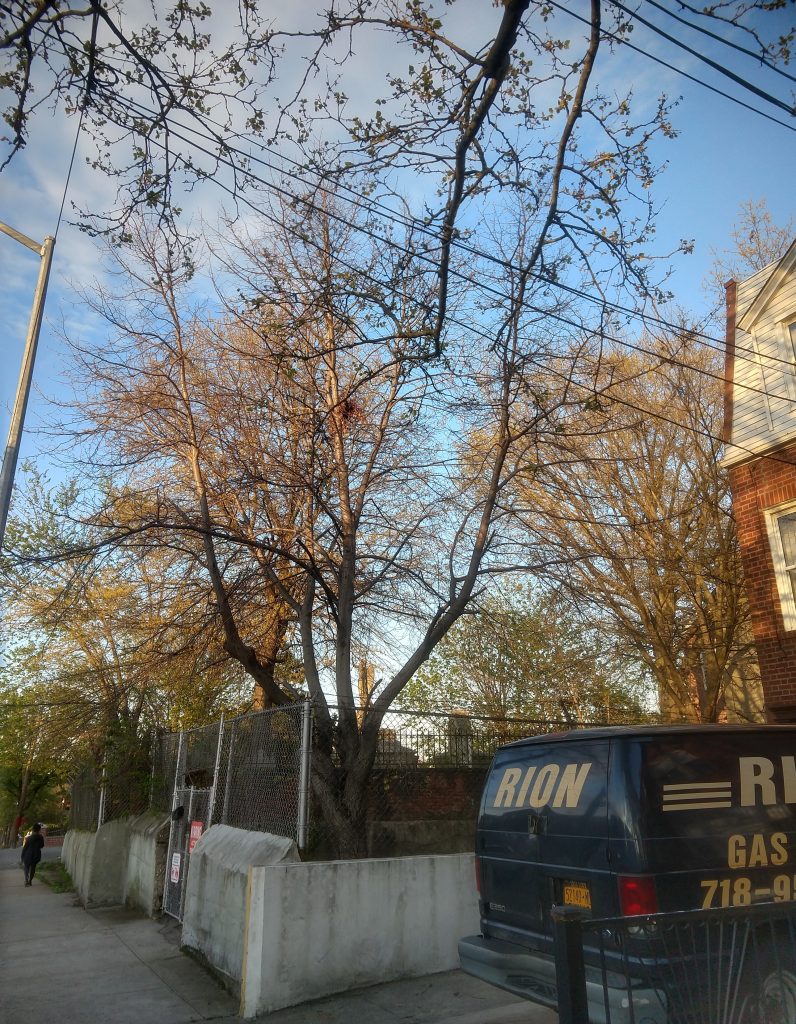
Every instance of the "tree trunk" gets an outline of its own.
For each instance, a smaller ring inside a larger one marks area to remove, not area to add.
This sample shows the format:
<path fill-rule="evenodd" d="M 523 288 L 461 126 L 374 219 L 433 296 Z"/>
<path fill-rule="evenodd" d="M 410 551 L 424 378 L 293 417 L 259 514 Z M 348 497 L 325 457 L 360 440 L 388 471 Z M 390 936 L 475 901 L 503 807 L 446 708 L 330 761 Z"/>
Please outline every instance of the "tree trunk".
<path fill-rule="evenodd" d="M 324 834 L 336 859 L 358 859 L 368 856 L 367 842 L 366 793 L 367 777 L 352 789 L 342 770 L 318 751 L 313 751 L 312 788 L 320 809 Z"/>
<path fill-rule="evenodd" d="M 20 790 L 14 820 L 9 826 L 8 845 L 13 846 L 16 841 L 17 832 L 20 827 L 26 808 L 31 775 L 31 767 L 29 762 L 23 769 L 20 780 Z"/>
<path fill-rule="evenodd" d="M 368 856 L 367 816 L 368 802 L 368 785 L 376 755 L 380 725 L 383 715 L 371 710 L 363 721 L 361 730 L 356 737 L 348 736 L 348 742 L 338 734 L 340 729 L 357 729 L 357 718 L 352 716 L 338 723 L 337 735 L 319 730 L 314 734 L 312 761 L 312 788 L 319 805 L 326 835 L 335 856 L 342 859 L 354 859 Z M 347 757 L 347 750 L 357 748 L 354 757 Z"/>

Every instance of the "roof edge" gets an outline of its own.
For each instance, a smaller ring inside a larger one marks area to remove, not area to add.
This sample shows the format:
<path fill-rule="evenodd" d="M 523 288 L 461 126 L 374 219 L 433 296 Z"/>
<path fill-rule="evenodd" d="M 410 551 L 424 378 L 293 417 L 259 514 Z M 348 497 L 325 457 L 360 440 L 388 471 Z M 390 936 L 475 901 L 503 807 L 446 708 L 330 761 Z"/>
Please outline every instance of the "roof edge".
<path fill-rule="evenodd" d="M 786 252 L 776 264 L 771 274 L 743 315 L 737 321 L 737 328 L 749 334 L 754 325 L 765 310 L 773 296 L 782 284 L 786 276 L 796 264 L 796 238 Z"/>

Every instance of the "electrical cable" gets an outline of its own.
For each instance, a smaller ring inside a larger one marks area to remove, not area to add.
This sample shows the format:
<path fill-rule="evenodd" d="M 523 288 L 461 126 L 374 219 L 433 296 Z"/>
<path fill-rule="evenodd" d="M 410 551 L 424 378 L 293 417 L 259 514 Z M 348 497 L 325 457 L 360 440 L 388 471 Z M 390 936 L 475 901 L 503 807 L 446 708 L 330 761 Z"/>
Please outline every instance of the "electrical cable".
<path fill-rule="evenodd" d="M 79 139 L 84 120 L 85 106 L 83 105 L 81 110 L 70 159 L 61 202 L 53 239 L 57 239 L 69 187 L 77 149 Z"/>
<path fill-rule="evenodd" d="M 653 32 L 713 69 L 736 84 L 776 107 L 793 116 L 796 112 L 792 104 L 788 104 L 772 94 L 750 82 L 729 69 L 724 67 L 705 55 L 693 49 L 643 17 L 637 12 L 632 12 L 618 0 L 608 0 L 612 5 L 642 24 Z"/>
<path fill-rule="evenodd" d="M 614 302 L 602 296 L 597 297 L 567 284 L 555 281 L 537 273 L 531 273 L 533 278 L 580 297 L 587 301 L 600 305 L 604 309 L 610 308 L 646 323 L 651 323 L 673 331 L 681 331 L 683 326 L 668 322 L 662 318 L 625 306 L 620 303 Z M 770 364 L 782 363 L 791 370 L 792 364 L 790 360 L 767 353 L 761 353 L 744 346 L 736 345 L 736 355 L 758 365 L 764 361 Z M 706 83 L 687 74 L 633 45 L 623 39 L 607 32 L 608 37 L 628 46 L 642 54 L 682 74 L 701 85 L 719 93 L 726 98 L 738 102 L 734 97 L 715 89 Z M 518 268 L 510 262 L 478 250 L 457 239 L 452 243 L 464 251 L 496 263 L 514 271 L 524 272 L 522 268 Z M 715 343 L 715 346 L 708 343 L 707 347 L 715 347 L 715 351 L 723 353 L 725 349 L 724 341 L 698 331 L 690 331 L 690 336 L 698 343 L 703 345 L 706 341 Z M 272 170 L 276 173 L 284 173 L 284 171 L 253 155 L 244 153 L 240 150 L 229 146 L 225 142 L 224 147 L 225 151 L 237 152 L 248 160 L 252 160 Z M 438 242 L 438 237 L 428 226 L 412 217 L 411 229 L 418 230 L 430 235 Z M 588 19 L 582 17 L 551 0 L 551 5 L 584 24 L 589 24 Z M 405 228 L 409 223 L 383 204 L 379 204 L 394 223 L 401 223 Z M 219 138 L 205 135 L 190 126 L 184 129 L 190 131 L 209 141 L 219 143 Z M 191 140 L 186 140 L 189 145 L 193 145 L 206 155 L 215 160 L 217 154 L 210 153 Z M 145 114 L 149 117 L 160 117 L 157 113 L 140 105 L 140 112 Z M 275 188 L 275 185 L 255 175 L 250 175 L 256 180 L 267 187 Z M 355 204 L 364 209 L 363 202 L 373 202 L 360 194 Z M 249 173 L 229 162 L 229 166 L 236 172 Z M 278 154 L 280 159 L 286 159 L 298 167 L 298 162 L 291 159 L 282 154 Z M 750 107 L 750 109 L 764 117 L 769 117 L 765 113 Z M 214 122 L 209 116 L 199 119 L 202 124 L 206 121 Z M 796 127 L 776 121 L 786 127 L 796 130 Z M 395 242 L 391 239 L 388 244 L 395 246 Z M 621 9 L 626 10 L 621 4 L 616 3 Z M 239 133 L 236 137 L 243 138 Z M 122 98 L 117 96 L 117 101 Z M 364 230 L 358 227 L 357 230 Z"/>
<path fill-rule="evenodd" d="M 637 320 L 677 333 L 684 331 L 684 326 L 587 292 L 533 271 L 530 276 L 535 280 L 600 306 L 603 310 L 610 309 Z M 370 212 L 375 208 L 383 211 L 386 219 L 404 228 L 415 229 L 437 240 L 436 234 L 425 224 L 414 218 L 406 219 L 385 205 L 368 199 L 346 185 L 345 190 L 355 195 L 356 199 L 342 199 L 358 209 Z M 735 353 L 740 359 L 761 366 L 764 362 L 775 368 L 779 364 L 790 373 L 794 368 L 790 359 L 769 353 L 761 353 L 747 346 L 735 344 Z M 522 273 L 524 269 L 511 261 L 486 252 L 457 239 L 452 244 L 465 252 L 516 273 Z M 373 239 L 430 263 L 429 250 L 424 253 L 411 252 L 399 243 L 353 223 L 357 231 Z M 727 345 L 720 339 L 697 330 L 688 328 L 689 337 L 699 344 L 723 355 Z M 294 194 L 250 171 L 239 168 L 231 161 L 222 161 L 235 171 L 240 171 L 267 188 L 273 189 L 284 197 L 297 198 Z M 235 153 L 281 175 L 286 173 L 284 169 L 230 145 L 225 145 L 225 151 Z M 451 273 L 468 283 L 482 287 L 505 299 L 505 294 L 452 267 Z M 220 156 L 204 148 L 193 140 L 180 135 L 169 121 L 169 129 L 179 138 L 215 161 Z M 139 104 L 116 98 L 139 115 L 156 116 L 155 112 Z M 306 183 L 331 196 L 339 197 L 338 190 L 316 183 Z M 205 135 L 193 127 L 180 125 L 181 129 L 191 132 L 206 141 L 213 141 L 212 136 Z M 299 200 L 309 208 L 319 212 L 319 207 L 304 196 Z M 280 154 L 281 158 L 305 171 L 296 161 Z M 342 218 L 327 210 L 329 216 L 342 222 Z M 322 180 L 321 172 L 313 172 Z"/>
<path fill-rule="evenodd" d="M 722 382 L 724 378 L 683 362 L 665 356 L 601 332 L 600 337 L 619 345 L 658 359 L 664 364 L 674 365 L 692 372 L 701 373 Z M 775 453 L 763 455 L 752 449 L 734 442 L 729 442 L 707 430 L 690 427 L 692 431 L 713 441 L 722 446 L 728 445 L 734 449 L 752 456 L 792 466 L 788 460 L 777 458 Z M 263 212 L 244 196 L 237 196 L 238 200 L 276 226 L 286 230 L 299 240 L 322 252 L 322 245 L 309 236 Z M 530 364 L 588 392 L 590 396 L 599 398 L 601 393 L 597 388 L 578 381 L 568 375 L 556 370 L 548 363 L 541 363 L 529 355 L 527 359 Z M 611 400 L 628 408 L 676 426 L 682 427 L 682 423 L 658 412 L 652 412 L 611 393 Z M 447 318 L 451 323 L 494 345 L 495 336 L 485 332 L 471 323 L 459 320 L 451 315 Z M 332 258 L 343 266 L 382 287 L 383 283 L 345 261 L 338 253 L 331 253 Z M 583 330 L 582 325 L 549 311 L 536 309 L 534 311 L 563 323 L 578 330 Z M 796 405 L 795 401 L 782 396 L 772 396 L 767 391 L 735 383 L 739 388 Z M 430 313 L 433 308 L 418 300 L 421 308 Z M 217 181 L 218 186 L 232 194 L 230 189 Z M 655 373 L 657 368 L 651 368 L 644 373 Z M 149 140 L 160 146 L 164 146 L 155 140 Z"/>
<path fill-rule="evenodd" d="M 792 82 L 796 82 L 796 76 L 790 74 L 786 71 L 759 54 L 713 32 L 704 26 L 692 23 L 662 5 L 655 0 L 646 0 L 647 3 L 662 13 L 690 29 L 705 35 L 728 47 L 733 49 Z M 704 13 L 694 9 L 682 0 L 678 0 L 681 7 L 696 15 Z"/>
<path fill-rule="evenodd" d="M 790 124 L 781 120 L 702 80 L 639 47 L 628 40 L 613 33 L 603 30 L 605 37 L 610 39 L 621 45 L 626 47 L 688 80 L 726 99 L 759 116 L 791 131 L 796 131 L 796 124 Z M 586 25 L 590 24 L 588 19 L 579 15 L 553 0 L 547 0 L 549 6 L 562 12 Z"/>
<path fill-rule="evenodd" d="M 357 198 L 345 200 L 361 210 L 379 209 L 386 219 L 411 230 L 417 230 L 428 235 L 438 242 L 438 236 L 426 222 L 400 215 L 385 204 L 357 192 L 349 186 L 336 181 L 332 190 L 317 183 L 308 183 L 330 195 L 338 197 L 341 189 L 350 193 Z M 595 296 L 562 282 L 556 281 L 542 274 L 532 273 L 533 278 L 607 308 L 612 309 L 648 324 L 652 324 L 676 332 L 682 330 L 682 325 L 673 323 L 661 317 L 632 308 L 602 296 Z M 460 239 L 454 239 L 451 244 L 465 252 L 516 272 L 522 272 L 522 268 L 506 260 L 472 246 Z M 259 140 L 241 133 L 235 133 L 236 138 L 255 143 L 276 158 L 291 164 L 302 173 L 307 174 L 308 168 L 294 159 L 267 146 Z M 286 170 L 224 141 L 224 151 L 238 154 L 248 161 L 252 161 L 282 176 Z M 752 362 L 782 363 L 791 368 L 790 360 L 767 353 L 761 353 L 744 346 L 736 346 L 736 352 L 745 353 Z M 168 118 L 142 105 L 115 95 L 116 102 L 126 103 L 129 109 L 137 109 L 138 113 L 170 124 Z M 701 331 L 690 329 L 689 334 L 699 343 L 712 342 L 717 352 L 724 353 L 725 341 Z M 230 162 L 232 170 L 248 175 L 261 184 L 274 188 L 274 184 Z M 185 131 L 189 131 L 208 142 L 218 143 L 219 137 L 204 133 L 191 126 L 181 126 Z M 212 159 L 218 156 L 191 140 L 184 140 Z M 587 25 L 587 20 L 558 5 L 552 4 Z M 206 115 L 200 121 L 213 124 L 222 129 L 226 127 Z M 328 180 L 328 176 L 317 170 L 312 170 L 321 181 Z M 628 43 L 624 43 L 646 56 L 652 56 Z M 623 43 L 618 37 L 612 37 Z M 393 246 L 398 243 L 390 241 Z M 701 84 L 706 83 L 693 79 Z"/>
<path fill-rule="evenodd" d="M 426 254 L 414 252 L 393 240 L 363 228 L 359 228 L 333 211 L 320 208 L 308 198 L 296 196 L 288 190 L 259 178 L 254 179 L 272 188 L 285 198 L 300 202 L 304 206 L 348 226 L 353 226 L 375 242 L 393 247 L 407 255 L 434 264 Z M 506 301 L 510 297 L 503 291 L 451 267 L 450 274 L 468 284 L 478 287 L 502 301 Z M 601 330 L 600 336 L 616 344 L 655 358 L 663 358 L 659 353 L 632 342 L 620 339 Z M 269 215 L 214 179 L 218 186 L 275 225 L 292 230 L 277 218 Z M 667 362 L 723 383 L 723 376 L 681 360 L 666 358 Z M 786 396 L 772 395 L 767 388 L 758 388 L 750 384 L 736 383 L 739 389 L 764 396 L 768 400 L 780 400 L 796 405 L 796 400 Z M 536 307 L 528 307 L 533 311 L 577 330 L 583 330 L 583 326 L 579 323 L 554 312 Z M 348 270 L 365 278 L 379 287 L 383 287 L 383 282 L 344 260 L 335 253 L 332 257 Z M 204 154 L 233 167 L 231 161 L 197 147 Z M 197 145 L 171 126 L 171 130 L 176 138 L 190 145 Z M 779 357 L 771 357 L 786 366 L 793 373 L 793 363 Z M 752 352 L 754 358 L 746 360 L 760 367 L 759 354 Z M 433 307 L 423 303 L 423 310 L 433 316 Z M 310 241 L 298 232 L 293 232 L 297 238 L 305 242 Z M 576 292 L 580 297 L 594 299 L 586 293 Z M 153 144 L 163 147 L 161 142 L 150 139 Z M 742 346 L 736 346 L 736 352 L 741 351 Z"/>

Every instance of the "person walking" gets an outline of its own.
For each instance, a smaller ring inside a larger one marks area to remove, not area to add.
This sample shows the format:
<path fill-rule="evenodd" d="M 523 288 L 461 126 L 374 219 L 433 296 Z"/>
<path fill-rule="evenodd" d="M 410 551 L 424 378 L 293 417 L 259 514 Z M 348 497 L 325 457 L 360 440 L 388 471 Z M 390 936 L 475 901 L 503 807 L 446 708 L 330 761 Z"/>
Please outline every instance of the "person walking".
<path fill-rule="evenodd" d="M 44 839 L 41 833 L 41 825 L 36 823 L 24 841 L 21 856 L 25 879 L 25 886 L 30 886 L 35 874 L 36 866 L 41 859 Z"/>

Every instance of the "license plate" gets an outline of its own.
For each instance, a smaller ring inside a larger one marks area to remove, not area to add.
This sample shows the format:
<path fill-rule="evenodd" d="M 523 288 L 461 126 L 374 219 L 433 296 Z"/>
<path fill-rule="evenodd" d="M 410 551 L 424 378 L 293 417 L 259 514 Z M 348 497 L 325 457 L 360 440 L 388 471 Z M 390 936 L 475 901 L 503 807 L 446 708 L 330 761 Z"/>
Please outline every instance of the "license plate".
<path fill-rule="evenodd" d="M 563 885 L 563 903 L 566 905 L 572 905 L 591 910 L 591 902 L 589 889 L 586 883 L 578 882 L 565 882 Z"/>

